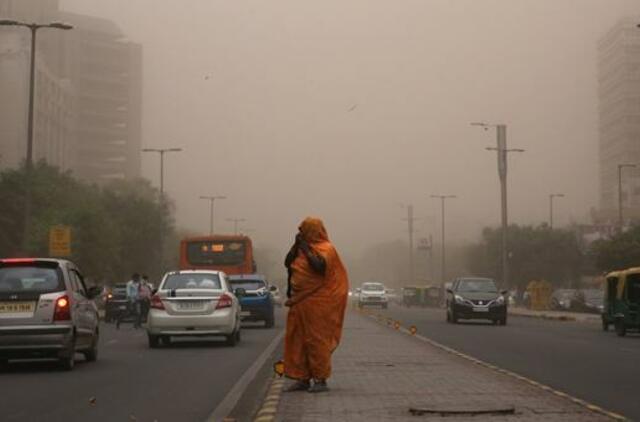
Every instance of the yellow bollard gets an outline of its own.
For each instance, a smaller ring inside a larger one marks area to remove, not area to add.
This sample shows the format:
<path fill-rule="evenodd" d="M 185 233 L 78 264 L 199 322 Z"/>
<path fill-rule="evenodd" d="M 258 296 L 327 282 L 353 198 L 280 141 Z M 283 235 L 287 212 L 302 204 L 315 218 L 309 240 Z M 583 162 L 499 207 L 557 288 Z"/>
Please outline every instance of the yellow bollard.
<path fill-rule="evenodd" d="M 414 325 L 412 325 L 409 330 L 411 334 L 411 335 L 415 335 L 417 332 L 417 327 Z"/>

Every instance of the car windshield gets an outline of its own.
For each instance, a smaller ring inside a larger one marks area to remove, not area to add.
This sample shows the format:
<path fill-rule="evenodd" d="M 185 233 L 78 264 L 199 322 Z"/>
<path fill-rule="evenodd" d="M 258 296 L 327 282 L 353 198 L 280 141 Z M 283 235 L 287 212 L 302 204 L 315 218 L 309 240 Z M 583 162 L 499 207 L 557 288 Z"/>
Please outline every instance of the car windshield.
<path fill-rule="evenodd" d="M 221 290 L 221 282 L 219 277 L 216 273 L 198 274 L 189 273 L 191 274 L 172 274 L 167 277 L 162 287 L 163 290 L 184 289 L 206 289 Z"/>
<path fill-rule="evenodd" d="M 466 279 L 460 281 L 457 288 L 457 291 L 462 292 L 476 292 L 493 293 L 497 292 L 497 288 L 495 282 L 489 279 Z"/>
<path fill-rule="evenodd" d="M 60 291 L 65 289 L 59 270 L 52 268 L 45 268 L 34 266 L 22 266 L 20 267 L 8 267 L 0 268 L 0 293 L 43 293 Z"/>
<path fill-rule="evenodd" d="M 228 280 L 233 289 L 239 288 L 243 288 L 247 291 L 253 291 L 262 289 L 266 287 L 266 283 L 262 280 L 242 279 L 232 280 Z"/>
<path fill-rule="evenodd" d="M 368 284 L 363 284 L 362 289 L 362 290 L 373 291 L 382 291 L 384 290 L 384 286 L 382 284 L 366 283 Z"/>

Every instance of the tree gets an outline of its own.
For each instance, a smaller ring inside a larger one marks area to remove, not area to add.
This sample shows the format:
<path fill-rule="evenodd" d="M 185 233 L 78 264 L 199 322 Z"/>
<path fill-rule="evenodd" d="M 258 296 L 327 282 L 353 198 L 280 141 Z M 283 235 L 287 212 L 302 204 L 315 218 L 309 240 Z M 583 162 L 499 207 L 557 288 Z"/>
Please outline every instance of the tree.
<path fill-rule="evenodd" d="M 626 232 L 620 233 L 607 240 L 600 240 L 593 243 L 592 248 L 595 255 L 596 263 L 597 268 L 602 271 L 609 271 L 623 269 L 640 265 L 640 225 L 636 225 Z"/>
<path fill-rule="evenodd" d="M 548 225 L 534 226 L 525 226 L 511 225 L 508 229 L 508 252 L 510 285 L 524 288 L 529 281 L 543 279 L 559 285 L 574 283 L 581 275 L 582 256 L 574 233 L 568 230 L 550 229 Z M 468 267 L 474 275 L 490 277 L 500 280 L 501 276 L 501 241 L 502 233 L 501 228 L 485 228 L 482 233 L 482 238 L 481 242 L 470 247 L 468 254 Z"/>

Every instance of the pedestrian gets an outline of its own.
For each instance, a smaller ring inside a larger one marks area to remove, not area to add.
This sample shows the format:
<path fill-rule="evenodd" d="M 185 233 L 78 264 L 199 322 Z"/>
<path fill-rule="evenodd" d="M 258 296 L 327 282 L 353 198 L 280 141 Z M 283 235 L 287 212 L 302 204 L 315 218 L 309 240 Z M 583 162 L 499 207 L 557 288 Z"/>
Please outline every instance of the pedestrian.
<path fill-rule="evenodd" d="M 285 260 L 285 265 L 290 273 L 291 296 L 284 304 L 290 308 L 287 318 L 284 359 L 286 377 L 296 380 L 286 391 L 297 391 L 322 392 L 328 390 L 327 380 L 331 374 L 331 356 L 340 342 L 348 295 L 348 279 L 346 270 L 336 250 L 330 241 L 322 220 L 308 216 L 301 224 L 294 243 Z"/>
<path fill-rule="evenodd" d="M 134 328 L 141 328 L 141 315 L 139 297 L 139 293 L 141 281 L 139 273 L 134 273 L 131 278 L 131 280 L 127 282 L 126 288 L 127 308 L 127 312 L 125 313 L 119 312 L 116 328 L 117 327 L 118 329 L 125 315 L 131 315 L 134 320 Z"/>
<path fill-rule="evenodd" d="M 141 312 L 141 321 L 146 322 L 148 314 L 150 307 L 150 300 L 153 293 L 153 286 L 149 281 L 149 277 L 145 274 L 143 274 L 139 289 L 139 297 Z"/>

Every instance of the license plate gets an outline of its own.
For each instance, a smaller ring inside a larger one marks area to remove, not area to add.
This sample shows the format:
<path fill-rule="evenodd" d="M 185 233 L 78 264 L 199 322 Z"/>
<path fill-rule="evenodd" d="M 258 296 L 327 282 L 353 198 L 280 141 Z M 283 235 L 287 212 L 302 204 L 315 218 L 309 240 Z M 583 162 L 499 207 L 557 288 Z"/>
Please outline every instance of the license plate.
<path fill-rule="evenodd" d="M 251 314 L 251 312 L 249 311 L 241 311 L 240 314 L 240 316 L 250 316 Z"/>
<path fill-rule="evenodd" d="M 35 310 L 35 302 L 21 302 L 15 301 L 17 302 L 0 302 L 0 314 L 33 314 Z"/>
<path fill-rule="evenodd" d="M 200 309 L 204 306 L 202 302 L 179 302 L 177 307 L 181 310 L 193 310 Z"/>
<path fill-rule="evenodd" d="M 475 312 L 487 312 L 490 310 L 486 307 L 474 307 L 473 310 Z"/>

